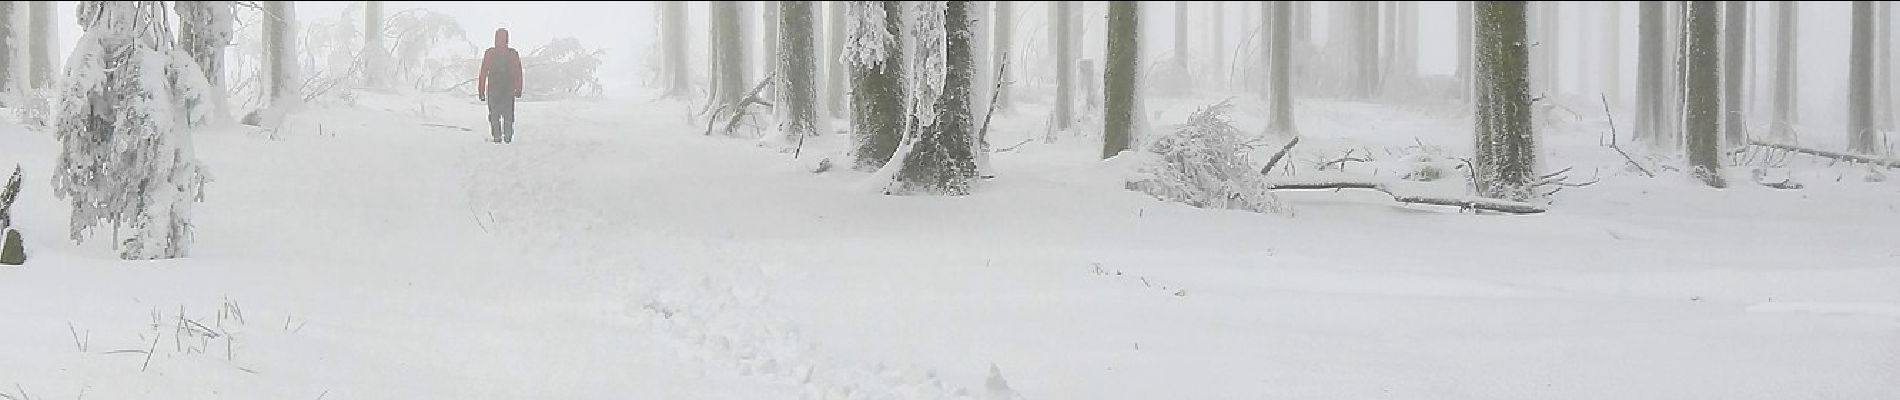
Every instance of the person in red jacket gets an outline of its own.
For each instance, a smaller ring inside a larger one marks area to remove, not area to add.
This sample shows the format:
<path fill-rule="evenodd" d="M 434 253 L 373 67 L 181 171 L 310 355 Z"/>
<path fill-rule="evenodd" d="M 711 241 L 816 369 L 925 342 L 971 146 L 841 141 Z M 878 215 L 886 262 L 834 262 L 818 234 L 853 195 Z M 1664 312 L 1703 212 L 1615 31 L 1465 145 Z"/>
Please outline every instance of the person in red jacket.
<path fill-rule="evenodd" d="M 495 31 L 494 46 L 485 50 L 483 56 L 478 77 L 478 99 L 487 102 L 491 129 L 492 143 L 512 143 L 513 129 L 515 118 L 515 100 L 522 95 L 523 74 L 520 58 L 516 49 L 508 47 L 508 31 L 504 28 L 500 28 Z"/>

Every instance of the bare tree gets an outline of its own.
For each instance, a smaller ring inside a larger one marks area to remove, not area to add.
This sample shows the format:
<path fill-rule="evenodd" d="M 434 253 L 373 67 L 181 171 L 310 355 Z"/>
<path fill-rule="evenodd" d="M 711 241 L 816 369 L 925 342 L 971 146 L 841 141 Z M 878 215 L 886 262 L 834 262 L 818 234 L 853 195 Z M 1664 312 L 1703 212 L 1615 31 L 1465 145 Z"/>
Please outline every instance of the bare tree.
<path fill-rule="evenodd" d="M 1077 57 L 1070 38 L 1074 29 L 1071 25 L 1074 5 L 1069 1 L 1050 1 L 1050 16 L 1053 26 L 1050 32 L 1051 46 L 1055 49 L 1056 87 L 1054 110 L 1054 130 L 1061 131 L 1069 129 L 1074 119 L 1074 81 L 1073 72 L 1075 68 L 1074 62 Z"/>
<path fill-rule="evenodd" d="M 1140 15 L 1138 3 L 1133 1 L 1110 1 L 1107 28 L 1107 61 L 1104 67 L 1104 143 L 1102 158 L 1110 158 L 1130 148 L 1135 128 L 1136 110 L 1141 66 L 1139 62 Z"/>
<path fill-rule="evenodd" d="M 1849 88 L 1847 130 L 1849 152 L 1865 154 L 1876 154 L 1881 150 L 1878 131 L 1874 125 L 1873 96 L 1873 70 L 1875 45 L 1874 7 L 1871 1 L 1852 1 L 1852 29 L 1848 72 Z"/>
<path fill-rule="evenodd" d="M 663 1 L 656 3 L 659 9 L 664 62 L 664 92 L 666 97 L 684 97 L 692 95 L 691 72 L 688 68 L 688 45 L 690 38 L 686 29 L 687 15 L 685 3 L 681 1 Z"/>
<path fill-rule="evenodd" d="M 1665 12 L 1663 1 L 1643 1 L 1639 3 L 1638 29 L 1638 60 L 1636 92 L 1636 122 L 1635 137 L 1653 145 L 1664 137 L 1666 128 L 1663 108 L 1666 103 L 1665 92 L 1667 63 L 1664 52 L 1665 30 Z"/>
<path fill-rule="evenodd" d="M 1266 36 L 1271 43 L 1269 61 L 1270 111 L 1267 133 L 1289 137 L 1297 136 L 1298 132 L 1293 119 L 1291 89 L 1291 25 L 1292 7 L 1289 1 L 1274 1 L 1267 4 L 1270 17 L 1267 25 L 1273 32 Z"/>
<path fill-rule="evenodd" d="M 828 57 L 821 62 L 828 72 L 827 95 L 831 118 L 843 118 L 848 116 L 846 67 L 844 63 L 846 35 L 846 13 L 847 1 L 830 1 L 828 21 L 827 22 L 829 31 L 826 39 L 829 47 Z"/>
<path fill-rule="evenodd" d="M 1533 197 L 1531 185 L 1536 177 L 1536 148 L 1530 96 L 1526 1 L 1484 1 L 1474 4 L 1476 65 L 1475 70 L 1479 88 L 1474 110 L 1475 144 L 1474 175 L 1478 194 L 1485 197 L 1521 201 Z"/>
<path fill-rule="evenodd" d="M 1746 49 L 1747 15 L 1746 2 L 1735 0 L 1723 1 L 1724 12 L 1723 22 L 1722 77 L 1723 98 L 1722 105 L 1722 136 L 1725 147 L 1744 146 L 1747 142 L 1745 129 L 1743 81 L 1748 53 Z"/>
<path fill-rule="evenodd" d="M 1710 187 L 1720 188 L 1726 186 L 1721 171 L 1721 149 L 1723 116 L 1722 63 L 1720 55 L 1723 44 L 1720 21 L 1722 2 L 1712 1 L 1689 1 L 1685 6 L 1684 12 L 1687 23 L 1684 27 L 1685 80 L 1684 125 L 1686 143 L 1684 147 L 1690 166 L 1691 174 Z"/>
<path fill-rule="evenodd" d="M 1796 121 L 1796 95 L 1795 77 L 1797 66 L 1795 58 L 1797 54 L 1794 46 L 1796 22 L 1798 17 L 1795 1 L 1776 1 L 1776 23 L 1774 43 L 1774 82 L 1771 86 L 1772 90 L 1772 100 L 1771 123 L 1769 129 L 1769 137 L 1778 141 L 1787 142 L 1796 139 L 1793 125 Z"/>

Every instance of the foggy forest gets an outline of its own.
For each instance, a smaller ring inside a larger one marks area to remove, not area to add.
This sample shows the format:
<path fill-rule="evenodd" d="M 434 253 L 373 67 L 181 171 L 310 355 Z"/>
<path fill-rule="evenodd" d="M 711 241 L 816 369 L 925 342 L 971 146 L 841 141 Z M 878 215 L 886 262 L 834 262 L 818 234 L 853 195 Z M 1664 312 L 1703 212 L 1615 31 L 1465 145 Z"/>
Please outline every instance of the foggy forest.
<path fill-rule="evenodd" d="M 728 1 L 562 2 L 0 1 L 0 334 L 0 399 L 290 399 L 549 398 L 572 399 L 1835 399 L 1900 397 L 1900 176 L 1892 1 Z"/>

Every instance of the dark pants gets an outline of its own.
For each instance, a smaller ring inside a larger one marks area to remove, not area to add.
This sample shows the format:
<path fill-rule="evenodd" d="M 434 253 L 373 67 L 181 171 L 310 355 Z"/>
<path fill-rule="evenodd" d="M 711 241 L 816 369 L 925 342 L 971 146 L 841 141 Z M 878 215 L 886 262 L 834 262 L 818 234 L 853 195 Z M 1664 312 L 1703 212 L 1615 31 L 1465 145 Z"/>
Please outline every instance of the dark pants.
<path fill-rule="evenodd" d="M 511 93 L 498 95 L 494 94 L 487 95 L 488 117 L 491 128 L 491 135 L 496 142 L 511 142 L 514 131 L 513 127 L 515 120 L 515 99 Z"/>

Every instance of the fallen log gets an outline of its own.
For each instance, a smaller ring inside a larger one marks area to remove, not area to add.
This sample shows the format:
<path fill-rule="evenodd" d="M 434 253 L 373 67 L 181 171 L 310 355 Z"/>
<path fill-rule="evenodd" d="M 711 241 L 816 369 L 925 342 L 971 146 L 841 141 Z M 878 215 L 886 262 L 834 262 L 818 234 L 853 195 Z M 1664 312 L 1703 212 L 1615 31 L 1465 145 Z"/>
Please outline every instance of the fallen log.
<path fill-rule="evenodd" d="M 1766 142 L 1759 140 L 1751 140 L 1749 145 L 1765 147 L 1843 161 L 1854 162 L 1876 165 L 1891 168 L 1900 168 L 1900 160 L 1887 160 L 1864 156 L 1806 148 L 1783 144 Z"/>
<path fill-rule="evenodd" d="M 1270 190 L 1333 190 L 1352 189 L 1373 190 L 1388 194 L 1395 202 L 1458 207 L 1462 210 L 1478 210 L 1514 214 L 1536 214 L 1546 212 L 1543 208 L 1528 203 L 1476 197 L 1455 198 L 1412 195 L 1396 193 L 1383 183 L 1355 181 L 1323 181 L 1316 182 L 1276 183 L 1271 186 Z"/>

